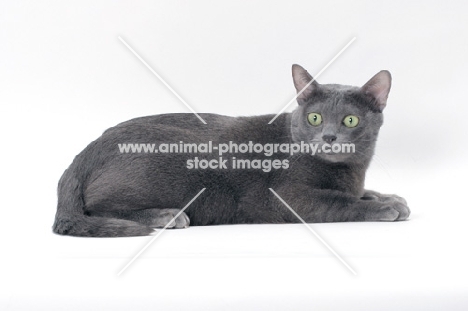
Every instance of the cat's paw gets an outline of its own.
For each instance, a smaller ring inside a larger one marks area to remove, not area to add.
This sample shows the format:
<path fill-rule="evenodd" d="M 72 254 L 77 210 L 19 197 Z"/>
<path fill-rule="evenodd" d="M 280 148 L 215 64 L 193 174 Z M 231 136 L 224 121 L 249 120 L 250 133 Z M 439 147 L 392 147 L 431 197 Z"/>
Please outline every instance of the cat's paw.
<path fill-rule="evenodd" d="M 404 198 L 394 194 L 381 194 L 379 198 L 377 199 L 381 202 L 395 202 L 395 201 L 407 206 L 408 205 L 406 200 Z"/>
<path fill-rule="evenodd" d="M 190 220 L 188 216 L 183 212 L 175 219 L 173 218 L 181 211 L 177 209 L 163 209 L 159 211 L 158 216 L 154 218 L 150 227 L 157 228 L 164 228 L 169 222 L 168 229 L 175 229 L 188 228 L 190 224 Z"/>
<path fill-rule="evenodd" d="M 387 198 L 384 202 L 380 202 L 377 206 L 369 211 L 366 216 L 366 220 L 373 221 L 401 221 L 407 219 L 411 213 L 409 207 L 405 204 L 406 202 L 405 200 L 399 197 Z"/>
<path fill-rule="evenodd" d="M 401 203 L 407 206 L 407 202 L 404 198 L 394 194 L 383 194 L 373 191 L 366 191 L 362 197 L 361 199 L 366 200 L 373 200 L 381 202 L 391 202 L 396 201 Z"/>

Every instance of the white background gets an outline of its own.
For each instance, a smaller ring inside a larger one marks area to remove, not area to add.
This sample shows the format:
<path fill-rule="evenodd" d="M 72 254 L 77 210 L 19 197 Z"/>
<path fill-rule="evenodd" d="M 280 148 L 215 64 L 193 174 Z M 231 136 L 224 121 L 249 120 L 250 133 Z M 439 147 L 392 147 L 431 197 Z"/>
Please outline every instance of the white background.
<path fill-rule="evenodd" d="M 405 1 L 257 1 L 119 1 L 2 1 L 0 5 L 1 223 L 1 243 L 0 310 L 82 310 L 86 309 L 139 310 L 364 310 L 464 310 L 468 309 L 466 198 L 467 163 L 466 126 L 468 121 L 467 88 L 468 26 L 466 4 L 461 1 L 426 1 L 415 4 Z M 375 158 L 368 173 L 367 188 L 405 196 L 412 210 L 410 221 L 395 223 L 312 224 L 313 228 L 359 273 L 355 277 L 301 225 L 219 226 L 165 232 L 120 278 L 116 274 L 150 238 L 88 239 L 57 236 L 50 231 L 56 208 L 56 184 L 75 155 L 107 128 L 136 116 L 189 111 L 117 40 L 120 35 L 197 111 L 234 115 L 254 115 L 278 112 L 295 94 L 289 69 L 294 62 L 303 65 L 313 76 L 354 36 L 357 40 L 319 77 L 318 82 L 361 85 L 381 69 L 391 70 L 393 83 Z"/>

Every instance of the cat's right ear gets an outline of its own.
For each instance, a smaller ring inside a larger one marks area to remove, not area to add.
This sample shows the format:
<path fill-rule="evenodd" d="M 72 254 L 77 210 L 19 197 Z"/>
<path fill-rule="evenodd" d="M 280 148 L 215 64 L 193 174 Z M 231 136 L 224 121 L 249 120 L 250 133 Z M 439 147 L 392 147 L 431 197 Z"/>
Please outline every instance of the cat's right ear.
<path fill-rule="evenodd" d="M 292 74 L 295 88 L 298 94 L 297 97 L 299 105 L 303 104 L 306 99 L 310 97 L 314 89 L 318 87 L 318 84 L 308 72 L 302 67 L 300 65 L 294 64 L 292 67 Z"/>

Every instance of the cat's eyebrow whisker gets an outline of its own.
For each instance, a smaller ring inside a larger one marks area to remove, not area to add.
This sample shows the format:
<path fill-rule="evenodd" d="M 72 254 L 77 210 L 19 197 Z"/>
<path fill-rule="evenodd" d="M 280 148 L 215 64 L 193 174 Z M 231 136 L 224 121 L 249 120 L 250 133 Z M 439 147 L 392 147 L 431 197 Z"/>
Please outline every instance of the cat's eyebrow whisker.
<path fill-rule="evenodd" d="M 286 108 L 290 106 L 290 104 L 294 102 L 297 98 L 300 95 L 327 69 L 351 44 L 356 40 L 356 37 L 353 37 L 332 59 L 315 75 L 313 77 L 304 87 L 304 88 L 295 95 L 280 111 L 277 115 L 270 120 L 268 124 L 272 124 L 277 117 L 286 110 Z"/>
<path fill-rule="evenodd" d="M 161 82 L 187 107 L 202 123 L 207 124 L 205 120 L 197 113 L 195 111 L 172 87 L 143 59 L 121 36 L 118 36 L 118 39 L 136 56 Z"/>

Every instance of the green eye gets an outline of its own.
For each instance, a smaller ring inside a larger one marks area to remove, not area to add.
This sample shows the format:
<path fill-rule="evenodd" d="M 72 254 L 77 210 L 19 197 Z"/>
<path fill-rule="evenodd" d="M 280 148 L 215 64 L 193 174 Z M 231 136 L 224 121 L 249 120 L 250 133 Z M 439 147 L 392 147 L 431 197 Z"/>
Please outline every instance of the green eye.
<path fill-rule="evenodd" d="M 356 116 L 352 115 L 348 115 L 343 119 L 343 123 L 346 127 L 351 128 L 353 128 L 357 126 L 359 122 L 359 118 Z"/>
<path fill-rule="evenodd" d="M 309 113 L 308 116 L 308 121 L 311 125 L 315 126 L 319 126 L 322 122 L 322 116 L 320 114 L 316 113 Z"/>

